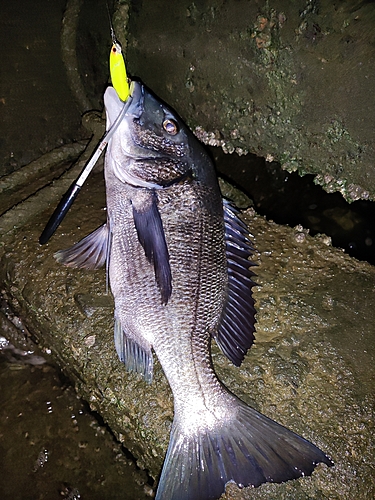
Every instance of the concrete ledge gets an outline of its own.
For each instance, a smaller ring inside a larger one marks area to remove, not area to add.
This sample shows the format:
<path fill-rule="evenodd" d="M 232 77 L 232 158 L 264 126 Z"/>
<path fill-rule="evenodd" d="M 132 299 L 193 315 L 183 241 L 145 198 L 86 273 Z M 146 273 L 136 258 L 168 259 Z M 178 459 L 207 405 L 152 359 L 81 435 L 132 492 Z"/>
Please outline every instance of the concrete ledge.
<path fill-rule="evenodd" d="M 141 7 L 131 10 L 127 34 L 120 22 L 115 28 L 121 41 L 127 41 L 127 58 L 130 74 L 137 76 L 178 111 L 206 144 L 221 145 L 225 152 L 242 154 L 249 152 L 280 162 L 284 170 L 314 174 L 317 182 L 329 192 L 340 191 L 347 200 L 375 199 L 375 181 L 373 161 L 375 151 L 373 113 L 368 111 L 375 109 L 374 78 L 374 36 L 375 8 L 373 2 L 359 2 L 355 5 L 348 0 L 336 4 L 326 0 L 320 2 L 301 0 L 294 1 L 278 0 L 271 4 L 238 0 L 234 2 L 177 2 L 171 10 L 169 2 L 143 2 Z"/>
<path fill-rule="evenodd" d="M 258 310 L 257 341 L 239 370 L 231 366 L 215 347 L 214 360 L 219 376 L 232 391 L 259 410 L 320 446 L 335 462 L 335 468 L 319 467 L 312 477 L 279 485 L 265 485 L 258 489 L 237 490 L 233 485 L 225 498 L 258 499 L 286 499 L 319 498 L 362 499 L 375 497 L 373 474 L 375 417 L 373 396 L 375 381 L 374 345 L 375 273 L 373 266 L 358 262 L 330 246 L 327 236 L 312 238 L 302 229 L 277 226 L 249 210 L 243 215 L 253 233 L 257 252 L 259 288 L 255 291 Z M 120 440 L 137 457 L 139 465 L 155 477 L 159 474 L 169 438 L 169 431 L 173 416 L 173 403 L 170 389 L 157 362 L 153 384 L 149 387 L 136 375 L 128 374 L 117 358 L 113 343 L 113 303 L 105 288 L 105 271 L 88 272 L 64 268 L 55 262 L 53 253 L 72 244 L 105 221 L 104 185 L 101 172 L 92 175 L 55 236 L 42 248 L 38 243 L 38 238 L 50 214 L 58 202 L 62 188 L 57 181 L 54 192 L 48 187 L 12 209 L 0 220 L 1 242 L 1 276 L 9 305 L 22 317 L 42 348 L 51 350 L 54 358 L 92 408 L 99 412 Z"/>

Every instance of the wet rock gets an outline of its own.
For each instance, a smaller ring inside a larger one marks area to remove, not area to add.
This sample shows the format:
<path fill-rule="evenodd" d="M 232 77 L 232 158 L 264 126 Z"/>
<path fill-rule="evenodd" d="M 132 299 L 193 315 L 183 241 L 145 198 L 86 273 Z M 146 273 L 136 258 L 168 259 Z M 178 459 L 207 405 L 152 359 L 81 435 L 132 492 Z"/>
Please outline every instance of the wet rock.
<path fill-rule="evenodd" d="M 374 36 L 375 6 L 373 2 L 354 2 L 346 0 L 336 4 L 326 0 L 318 2 L 305 0 L 262 2 L 212 0 L 208 2 L 194 2 L 183 0 L 170 9 L 170 2 L 146 2 L 130 10 L 128 31 L 119 22 L 117 32 L 122 42 L 127 42 L 127 59 L 130 73 L 140 78 L 159 95 L 178 110 L 204 143 L 223 147 L 224 152 L 244 154 L 250 152 L 281 163 L 284 170 L 315 174 L 317 182 L 328 191 L 340 191 L 347 200 L 375 199 L 373 114 L 368 111 L 375 108 L 373 86 L 375 66 L 373 46 Z"/>
<path fill-rule="evenodd" d="M 372 266 L 357 261 L 331 246 L 325 236 L 312 238 L 302 227 L 288 228 L 267 221 L 250 209 L 243 214 L 254 237 L 259 287 L 255 291 L 258 312 L 256 342 L 239 369 L 231 365 L 215 346 L 213 352 L 214 363 L 220 377 L 230 389 L 254 407 L 317 444 L 335 461 L 335 467 L 328 469 L 321 465 L 312 476 L 280 485 L 265 485 L 255 490 L 251 488 L 240 490 L 231 484 L 224 498 L 295 499 L 313 498 L 362 499 L 375 497 L 375 488 L 372 477 L 374 451 L 374 385 L 375 376 L 374 347 L 375 271 Z M 41 348 L 49 350 L 82 397 L 102 416 L 122 443 L 137 457 L 139 465 L 156 477 L 159 473 L 167 446 L 173 414 L 172 395 L 159 364 L 155 364 L 155 379 L 150 387 L 136 375 L 127 373 L 117 357 L 113 342 L 113 309 L 107 305 L 105 269 L 92 272 L 61 267 L 53 258 L 53 252 L 69 246 L 104 222 L 106 217 L 102 173 L 92 175 L 54 237 L 42 248 L 38 243 L 39 235 L 59 199 L 58 189 L 52 198 L 47 188 L 27 200 L 27 217 L 23 218 L 25 208 L 22 203 L 6 213 L 5 224 L 0 217 L 1 239 L 1 273 L 8 302 L 35 335 Z M 50 205 L 39 203 L 42 197 L 50 198 Z"/>
<path fill-rule="evenodd" d="M 110 295 L 99 296 L 95 295 L 95 296 L 84 294 L 75 294 L 74 298 L 78 306 L 81 311 L 85 316 L 90 317 L 94 314 L 99 311 L 103 308 L 108 308 L 113 309 L 113 304 Z"/>

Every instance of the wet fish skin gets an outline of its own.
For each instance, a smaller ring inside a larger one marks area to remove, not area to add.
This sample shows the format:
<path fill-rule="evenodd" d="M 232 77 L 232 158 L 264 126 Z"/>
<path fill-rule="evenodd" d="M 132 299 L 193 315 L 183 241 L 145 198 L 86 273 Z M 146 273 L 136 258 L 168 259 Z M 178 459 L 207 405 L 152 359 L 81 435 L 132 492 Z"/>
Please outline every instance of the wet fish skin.
<path fill-rule="evenodd" d="M 140 83 L 133 82 L 128 111 L 108 146 L 105 168 L 108 219 L 105 225 L 70 249 L 57 253 L 57 259 L 67 265 L 94 268 L 109 260 L 109 279 L 115 302 L 115 345 L 120 358 L 128 368 L 141 374 L 150 383 L 152 379 L 153 365 L 152 349 L 156 353 L 173 392 L 174 400 L 174 418 L 169 445 L 156 496 L 157 500 L 206 500 L 219 498 L 229 480 L 241 485 L 257 486 L 266 481 L 280 482 L 311 474 L 317 463 L 333 464 L 325 454 L 314 445 L 252 409 L 231 393 L 217 378 L 211 361 L 211 339 L 215 338 L 225 355 L 237 366 L 241 363 L 254 338 L 254 302 L 251 296 L 252 280 L 249 257 L 252 251 L 246 228 L 230 205 L 222 201 L 213 166 L 203 148 L 179 117 Z M 105 95 L 108 128 L 123 106 L 112 88 L 108 88 Z"/>

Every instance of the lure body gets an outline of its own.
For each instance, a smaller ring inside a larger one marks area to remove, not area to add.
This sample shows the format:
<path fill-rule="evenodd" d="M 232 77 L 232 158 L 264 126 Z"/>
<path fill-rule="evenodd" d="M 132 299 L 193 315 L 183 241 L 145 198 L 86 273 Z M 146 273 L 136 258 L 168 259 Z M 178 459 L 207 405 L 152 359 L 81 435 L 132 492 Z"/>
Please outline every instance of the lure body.
<path fill-rule="evenodd" d="M 122 53 L 122 49 L 120 44 L 113 35 L 113 42 L 110 53 L 110 72 L 112 84 L 116 91 L 120 99 L 125 102 L 129 96 L 129 88 L 124 60 Z"/>

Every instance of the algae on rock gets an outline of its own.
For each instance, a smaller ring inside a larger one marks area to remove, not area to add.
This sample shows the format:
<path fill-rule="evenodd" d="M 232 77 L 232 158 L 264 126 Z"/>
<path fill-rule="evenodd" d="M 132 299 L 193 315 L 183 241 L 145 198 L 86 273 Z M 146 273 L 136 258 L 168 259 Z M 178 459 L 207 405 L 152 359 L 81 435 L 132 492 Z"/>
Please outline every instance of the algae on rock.
<path fill-rule="evenodd" d="M 315 443 L 331 456 L 335 463 L 333 468 L 319 467 L 312 476 L 280 485 L 264 485 L 258 489 L 248 488 L 240 490 L 231 485 L 223 498 L 264 498 L 297 499 L 309 498 L 366 499 L 375 496 L 373 476 L 374 456 L 374 345 L 375 269 L 368 264 L 358 262 L 330 246 L 328 237 L 311 238 L 301 226 L 293 229 L 270 223 L 250 209 L 243 215 L 254 235 L 259 286 L 255 291 L 258 311 L 256 341 L 239 370 L 231 365 L 214 346 L 213 353 L 214 363 L 219 376 L 230 389 L 252 406 Z M 27 200 L 28 216 L 22 225 L 23 204 L 17 205 L 0 220 L 2 244 L 1 267 L 4 286 L 9 303 L 35 335 L 41 347 L 50 349 L 55 360 L 74 384 L 78 392 L 104 419 L 119 439 L 137 458 L 139 466 L 146 469 L 155 477 L 159 474 L 168 442 L 173 413 L 172 395 L 159 365 L 156 361 L 154 382 L 148 386 L 137 374 L 129 374 L 118 360 L 113 341 L 113 306 L 111 296 L 106 295 L 105 270 L 94 272 L 62 267 L 53 259 L 53 253 L 72 244 L 105 221 L 104 186 L 101 173 L 92 176 L 53 239 L 42 248 L 37 242 L 51 209 L 31 198 Z M 47 196 L 48 187 L 33 197 Z"/>
<path fill-rule="evenodd" d="M 285 170 L 314 174 L 316 182 L 329 191 L 339 190 L 348 201 L 360 199 L 375 199 L 375 175 L 373 167 L 375 148 L 373 131 L 374 125 L 375 94 L 373 90 L 375 75 L 374 39 L 375 5 L 371 2 L 342 2 L 335 4 L 326 0 L 319 2 L 302 0 L 291 2 L 280 0 L 261 4 L 244 0 L 229 2 L 221 0 L 199 3 L 184 0 L 171 8 L 168 2 L 143 2 L 141 8 L 130 10 L 127 57 L 130 73 L 140 78 L 160 96 L 177 109 L 206 144 L 219 145 L 227 152 L 254 153 L 279 162 Z"/>

